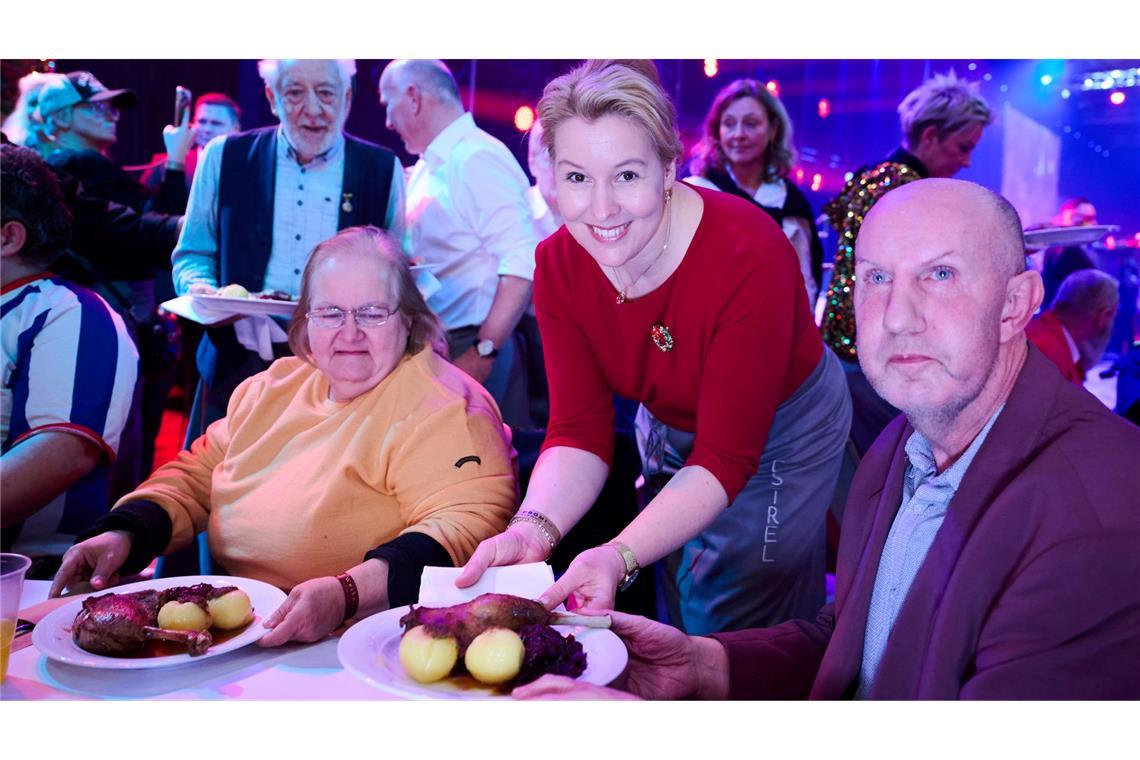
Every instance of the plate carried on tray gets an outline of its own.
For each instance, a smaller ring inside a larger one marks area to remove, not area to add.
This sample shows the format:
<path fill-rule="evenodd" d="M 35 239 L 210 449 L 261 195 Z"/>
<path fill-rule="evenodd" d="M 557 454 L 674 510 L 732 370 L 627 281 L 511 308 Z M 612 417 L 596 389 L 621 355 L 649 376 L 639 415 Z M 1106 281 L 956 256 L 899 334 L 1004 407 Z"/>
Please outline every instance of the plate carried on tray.
<path fill-rule="evenodd" d="M 469 677 L 450 677 L 430 684 L 421 684 L 406 674 L 399 660 L 398 652 L 403 630 L 398 621 L 410 610 L 410 604 L 373 615 L 353 625 L 341 636 L 337 650 L 339 660 L 347 670 L 371 685 L 392 695 L 410 699 L 480 700 L 489 699 L 509 699 L 509 695 L 489 686 L 479 684 Z M 624 671 L 629 655 L 622 640 L 610 630 L 577 626 L 555 625 L 555 629 L 562 635 L 571 634 L 582 644 L 588 665 L 578 680 L 599 685 L 608 685 Z"/>
<path fill-rule="evenodd" d="M 32 633 L 32 642 L 47 658 L 71 665 L 116 670 L 174 667 L 200 661 L 232 651 L 255 642 L 268 632 L 261 622 L 286 599 L 285 593 L 272 585 L 252 579 L 226 576 L 180 576 L 133 583 L 75 597 L 72 601 L 53 610 L 38 623 Z M 128 593 L 146 590 L 162 590 L 177 586 L 190 586 L 204 582 L 216 586 L 234 586 L 244 591 L 250 598 L 254 613 L 254 619 L 235 635 L 212 645 L 204 654 L 194 657 L 184 653 L 161 656 L 114 657 L 95 654 L 82 649 L 74 642 L 71 631 L 76 616 L 81 610 L 84 599 L 109 593 Z"/>
<path fill-rule="evenodd" d="M 237 298 L 207 295 L 191 295 L 196 303 L 207 310 L 223 312 L 232 315 L 260 315 L 291 316 L 295 310 L 297 305 L 296 301 L 256 298 Z"/>
<path fill-rule="evenodd" d="M 160 305 L 164 310 L 197 323 L 209 326 L 238 317 L 249 316 L 291 316 L 296 309 L 296 302 L 270 299 L 247 299 L 200 295 L 185 295 L 164 302 Z"/>
<path fill-rule="evenodd" d="M 1116 225 L 1084 225 L 1086 226 L 1051 227 L 1028 230 L 1023 232 L 1026 245 L 1031 248 L 1039 249 L 1057 245 L 1081 245 L 1094 243 L 1106 235 L 1121 229 Z"/>

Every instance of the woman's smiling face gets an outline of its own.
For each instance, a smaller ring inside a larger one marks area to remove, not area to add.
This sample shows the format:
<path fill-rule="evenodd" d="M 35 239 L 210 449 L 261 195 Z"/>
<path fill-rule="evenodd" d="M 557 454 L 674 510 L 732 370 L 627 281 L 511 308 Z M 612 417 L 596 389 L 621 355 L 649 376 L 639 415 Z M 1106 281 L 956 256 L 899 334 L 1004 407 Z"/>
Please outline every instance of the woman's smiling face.
<path fill-rule="evenodd" d="M 615 115 L 605 115 L 591 122 L 575 117 L 561 124 L 554 136 L 555 171 L 557 179 L 559 209 L 572 236 L 601 266 L 621 267 L 631 262 L 644 252 L 643 260 L 651 259 L 660 252 L 664 231 L 665 193 L 673 186 L 675 167 L 664 165 L 646 131 L 633 120 Z"/>

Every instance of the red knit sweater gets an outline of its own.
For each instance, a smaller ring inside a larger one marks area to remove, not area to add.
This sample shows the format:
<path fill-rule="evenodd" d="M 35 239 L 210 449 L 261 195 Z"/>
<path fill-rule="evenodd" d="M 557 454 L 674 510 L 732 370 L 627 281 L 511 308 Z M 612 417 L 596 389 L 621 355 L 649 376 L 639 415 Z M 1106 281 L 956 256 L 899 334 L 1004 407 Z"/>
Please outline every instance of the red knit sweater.
<path fill-rule="evenodd" d="M 551 416 L 544 447 L 568 446 L 590 451 L 609 463 L 612 457 L 613 421 L 612 392 L 643 403 L 653 415 L 674 428 L 696 433 L 694 448 L 686 464 L 703 466 L 714 474 L 732 500 L 755 472 L 778 405 L 794 393 L 819 362 L 823 345 L 809 307 L 796 255 L 781 229 L 759 208 L 730 194 L 697 189 L 704 202 L 703 217 L 679 268 L 656 291 L 618 305 L 616 292 L 591 256 L 562 228 L 537 247 L 534 299 L 544 347 L 551 402 Z M 654 325 L 666 327 L 673 340 L 672 351 L 661 351 L 651 336 Z"/>

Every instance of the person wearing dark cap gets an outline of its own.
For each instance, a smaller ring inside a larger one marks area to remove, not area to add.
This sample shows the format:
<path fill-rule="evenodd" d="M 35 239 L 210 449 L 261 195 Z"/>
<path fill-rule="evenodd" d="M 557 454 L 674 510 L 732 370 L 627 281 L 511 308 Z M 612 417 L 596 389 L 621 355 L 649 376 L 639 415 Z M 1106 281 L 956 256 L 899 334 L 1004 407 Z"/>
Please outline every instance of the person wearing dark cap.
<path fill-rule="evenodd" d="M 55 75 L 41 88 L 34 118 L 38 125 L 40 139 L 37 147 L 57 173 L 77 179 L 86 195 L 101 201 L 119 204 L 139 213 L 146 211 L 147 196 L 139 181 L 107 154 L 117 140 L 117 126 L 122 111 L 136 106 L 137 96 L 128 89 L 109 89 L 87 70 Z M 140 407 L 142 394 L 161 395 L 170 387 L 164 382 L 175 350 L 173 342 L 152 341 L 155 350 L 143 349 L 143 333 L 151 327 L 166 327 L 166 323 L 152 319 L 157 307 L 153 268 L 119 277 L 96 263 L 84 253 L 90 241 L 76 239 L 77 256 L 69 257 L 63 271 L 72 279 L 99 292 L 123 318 L 144 359 L 138 398 L 134 400 L 112 476 L 112 495 L 116 497 L 133 489 L 148 474 L 153 457 L 153 443 L 161 421 L 161 406 L 144 421 Z M 169 267 L 169 247 L 163 259 Z"/>
<path fill-rule="evenodd" d="M 35 116 L 44 126 L 43 132 L 56 150 L 81 151 L 92 150 L 104 153 L 117 141 L 117 124 L 122 110 L 133 107 L 137 102 L 136 94 L 126 89 L 108 89 L 88 71 L 79 71 L 55 77 L 42 88 Z"/>

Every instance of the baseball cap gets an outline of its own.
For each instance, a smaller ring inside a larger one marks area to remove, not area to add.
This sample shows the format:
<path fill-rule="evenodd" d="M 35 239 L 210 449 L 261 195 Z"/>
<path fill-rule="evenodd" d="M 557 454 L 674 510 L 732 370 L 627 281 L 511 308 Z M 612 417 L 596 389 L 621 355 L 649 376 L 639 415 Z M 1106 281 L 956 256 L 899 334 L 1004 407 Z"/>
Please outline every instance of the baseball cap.
<path fill-rule="evenodd" d="M 40 119 L 60 109 L 86 102 L 111 101 L 121 108 L 132 108 L 137 102 L 137 96 L 129 89 L 108 90 L 92 73 L 85 71 L 78 71 L 65 74 L 55 74 L 40 90 L 38 103 L 36 109 L 36 116 Z"/>

